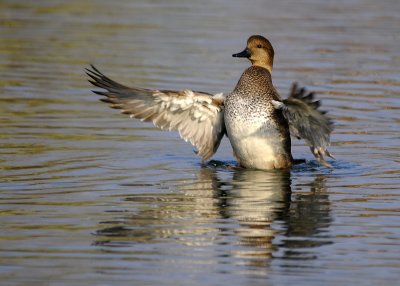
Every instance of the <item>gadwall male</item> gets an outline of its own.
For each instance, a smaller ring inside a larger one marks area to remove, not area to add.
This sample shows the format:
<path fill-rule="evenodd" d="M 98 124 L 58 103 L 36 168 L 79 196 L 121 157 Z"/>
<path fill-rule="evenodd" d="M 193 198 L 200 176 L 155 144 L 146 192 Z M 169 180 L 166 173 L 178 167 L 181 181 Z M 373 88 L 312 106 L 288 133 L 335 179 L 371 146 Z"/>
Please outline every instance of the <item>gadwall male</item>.
<path fill-rule="evenodd" d="M 330 135 L 333 129 L 333 121 L 318 109 L 320 101 L 313 101 L 314 94 L 299 88 L 294 83 L 288 99 L 282 100 L 272 83 L 271 75 L 273 66 L 274 50 L 267 38 L 257 35 L 249 37 L 245 50 L 240 53 L 233 54 L 233 57 L 245 57 L 251 61 L 252 66 L 246 69 L 239 80 L 233 92 L 225 96 L 221 93 L 213 95 L 208 93 L 189 90 L 176 91 L 166 90 L 153 90 L 135 87 L 127 87 L 108 78 L 92 65 L 87 71 L 91 84 L 106 90 L 93 92 L 106 97 L 100 100 L 110 104 L 112 108 L 121 109 L 123 113 L 145 121 L 152 121 L 154 125 L 164 130 L 178 130 L 183 139 L 192 143 L 203 160 L 208 160 L 217 150 L 224 135 L 228 137 L 233 149 L 234 154 L 241 167 L 264 170 L 286 168 L 292 166 L 294 162 L 291 152 L 291 136 L 304 139 L 319 162 L 326 166 L 331 167 L 324 159 L 324 155 L 334 158 L 327 149 L 330 143 Z"/>

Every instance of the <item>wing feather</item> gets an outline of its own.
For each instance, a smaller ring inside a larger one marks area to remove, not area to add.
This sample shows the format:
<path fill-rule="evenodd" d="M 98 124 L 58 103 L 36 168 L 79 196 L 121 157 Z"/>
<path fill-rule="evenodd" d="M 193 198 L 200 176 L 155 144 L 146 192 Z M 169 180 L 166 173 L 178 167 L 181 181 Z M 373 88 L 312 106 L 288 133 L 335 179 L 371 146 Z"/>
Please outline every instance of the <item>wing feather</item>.
<path fill-rule="evenodd" d="M 298 88 L 297 84 L 294 83 L 288 99 L 281 101 L 273 101 L 275 108 L 282 110 L 283 114 L 288 121 L 291 135 L 305 140 L 314 156 L 324 165 L 331 168 L 330 164 L 325 161 L 324 156 L 328 156 L 334 158 L 327 149 L 330 144 L 330 135 L 333 130 L 334 125 L 332 119 L 327 116 L 325 111 L 318 110 L 321 101 L 314 101 L 315 93 L 309 93 L 303 88 Z"/>
<path fill-rule="evenodd" d="M 113 108 L 121 109 L 121 113 L 128 114 L 132 117 L 137 118 L 143 121 L 151 121 L 156 126 L 164 130 L 177 130 L 182 138 L 186 141 L 190 141 L 197 149 L 197 153 L 205 160 L 209 159 L 216 151 L 225 132 L 224 117 L 223 118 L 224 106 L 224 97 L 222 94 L 212 95 L 207 93 L 188 90 L 179 91 L 163 90 L 153 90 L 134 87 L 128 87 L 117 82 L 109 78 L 102 73 L 95 67 L 91 64 L 91 69 L 86 69 L 86 73 L 90 77 L 89 82 L 95 86 L 104 89 L 103 91 L 94 90 L 93 92 L 104 97 L 100 100 L 107 103 Z"/>

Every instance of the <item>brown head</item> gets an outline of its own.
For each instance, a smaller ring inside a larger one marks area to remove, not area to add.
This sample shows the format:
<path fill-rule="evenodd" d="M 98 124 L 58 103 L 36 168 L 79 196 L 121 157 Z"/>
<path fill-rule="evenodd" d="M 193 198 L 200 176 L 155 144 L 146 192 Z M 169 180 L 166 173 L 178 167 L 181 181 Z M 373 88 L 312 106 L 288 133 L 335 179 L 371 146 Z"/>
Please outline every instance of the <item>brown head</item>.
<path fill-rule="evenodd" d="M 239 53 L 231 55 L 234 57 L 245 57 L 249 59 L 253 65 L 263 67 L 267 69 L 272 73 L 273 62 L 274 56 L 274 51 L 272 46 L 268 39 L 262 36 L 258 35 L 253 35 L 248 39 L 247 44 L 245 50 Z"/>

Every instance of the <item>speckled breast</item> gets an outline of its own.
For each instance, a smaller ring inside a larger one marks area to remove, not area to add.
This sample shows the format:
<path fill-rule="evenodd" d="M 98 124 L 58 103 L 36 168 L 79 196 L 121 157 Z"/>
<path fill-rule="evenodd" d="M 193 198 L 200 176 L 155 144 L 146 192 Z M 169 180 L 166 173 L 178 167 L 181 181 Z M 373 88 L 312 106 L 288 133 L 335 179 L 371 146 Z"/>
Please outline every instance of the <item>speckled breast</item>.
<path fill-rule="evenodd" d="M 250 168 L 265 169 L 284 168 L 292 165 L 292 158 L 290 150 L 290 136 L 287 123 L 280 112 L 276 110 L 271 103 L 273 96 L 269 91 L 256 89 L 253 94 L 248 88 L 246 93 L 240 92 L 240 88 L 236 88 L 234 92 L 228 96 L 225 102 L 225 123 L 229 139 L 233 148 L 234 154 L 242 167 Z M 239 81 L 238 86 L 242 83 Z"/>

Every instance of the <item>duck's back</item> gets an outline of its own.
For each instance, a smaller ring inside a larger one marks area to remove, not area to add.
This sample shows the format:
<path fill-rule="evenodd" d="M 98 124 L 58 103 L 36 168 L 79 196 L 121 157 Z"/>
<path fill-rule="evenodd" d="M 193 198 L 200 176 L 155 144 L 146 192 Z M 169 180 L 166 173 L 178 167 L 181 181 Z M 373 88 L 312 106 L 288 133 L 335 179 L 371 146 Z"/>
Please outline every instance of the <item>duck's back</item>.
<path fill-rule="evenodd" d="M 275 109 L 270 100 L 280 100 L 279 96 L 272 84 L 270 72 L 264 68 L 256 66 L 252 66 L 244 72 L 234 90 L 227 98 L 225 104 L 225 123 L 229 139 L 233 148 L 235 154 L 241 166 L 249 168 L 264 169 L 285 168 L 291 166 L 293 161 L 291 154 L 291 144 L 288 124 L 281 111 Z"/>

